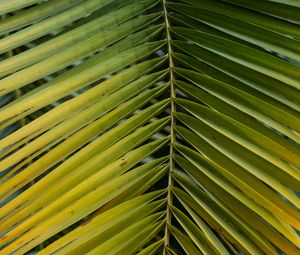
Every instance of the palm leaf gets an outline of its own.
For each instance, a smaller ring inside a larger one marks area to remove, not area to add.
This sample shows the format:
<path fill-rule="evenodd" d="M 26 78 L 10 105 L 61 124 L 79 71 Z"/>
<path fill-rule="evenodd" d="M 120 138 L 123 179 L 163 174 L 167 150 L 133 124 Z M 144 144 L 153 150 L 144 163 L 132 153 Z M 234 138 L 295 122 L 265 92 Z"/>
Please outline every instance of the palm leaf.
<path fill-rule="evenodd" d="M 300 198 L 300 134 L 300 34 L 299 3 L 294 0 L 247 1 L 243 0 L 142 0 L 61 0 L 38 1 L 4 0 L 0 2 L 0 59 L 0 204 L 0 254 L 101 254 L 105 255 L 145 254 L 226 254 L 282 254 L 293 255 L 300 254 Z"/>

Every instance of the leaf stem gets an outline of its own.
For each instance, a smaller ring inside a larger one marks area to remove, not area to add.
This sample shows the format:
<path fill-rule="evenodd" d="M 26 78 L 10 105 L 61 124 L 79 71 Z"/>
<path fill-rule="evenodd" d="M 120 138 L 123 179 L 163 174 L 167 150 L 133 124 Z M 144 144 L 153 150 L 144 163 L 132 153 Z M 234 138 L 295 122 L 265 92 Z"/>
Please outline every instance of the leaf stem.
<path fill-rule="evenodd" d="M 167 210 L 166 221 L 164 241 L 164 255 L 167 253 L 167 248 L 169 245 L 170 236 L 169 225 L 171 225 L 172 216 L 170 206 L 173 202 L 173 197 L 171 189 L 173 185 L 173 179 L 171 175 L 175 168 L 173 155 L 174 153 L 173 144 L 175 143 L 176 139 L 174 131 L 175 120 L 174 113 L 176 111 L 176 107 L 174 101 L 176 94 L 174 84 L 174 76 L 173 69 L 174 65 L 171 53 L 172 53 L 171 41 L 171 37 L 169 29 L 170 25 L 168 18 L 166 3 L 166 0 L 162 0 L 164 17 L 165 25 L 166 28 L 167 46 L 169 62 L 170 85 L 171 109 L 170 137 L 171 142 L 170 147 L 170 152 L 169 157 L 170 155 L 169 170 L 168 183 L 167 206 Z"/>

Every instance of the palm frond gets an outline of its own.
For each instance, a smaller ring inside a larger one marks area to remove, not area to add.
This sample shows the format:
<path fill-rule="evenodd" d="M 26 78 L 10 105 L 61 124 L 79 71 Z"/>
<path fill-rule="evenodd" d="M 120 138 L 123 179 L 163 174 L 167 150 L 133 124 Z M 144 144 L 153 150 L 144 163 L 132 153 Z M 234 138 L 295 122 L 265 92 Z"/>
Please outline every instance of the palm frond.
<path fill-rule="evenodd" d="M 44 1 L 2 0 L 0 4 L 0 59 L 0 204 L 0 254 L 92 254 L 115 255 L 186 254 L 223 255 L 236 254 L 271 255 L 282 254 L 293 255 L 300 254 L 300 187 L 300 42 L 299 2 L 294 0 L 247 1 L 243 0 L 129 0 L 54 0 Z"/>

